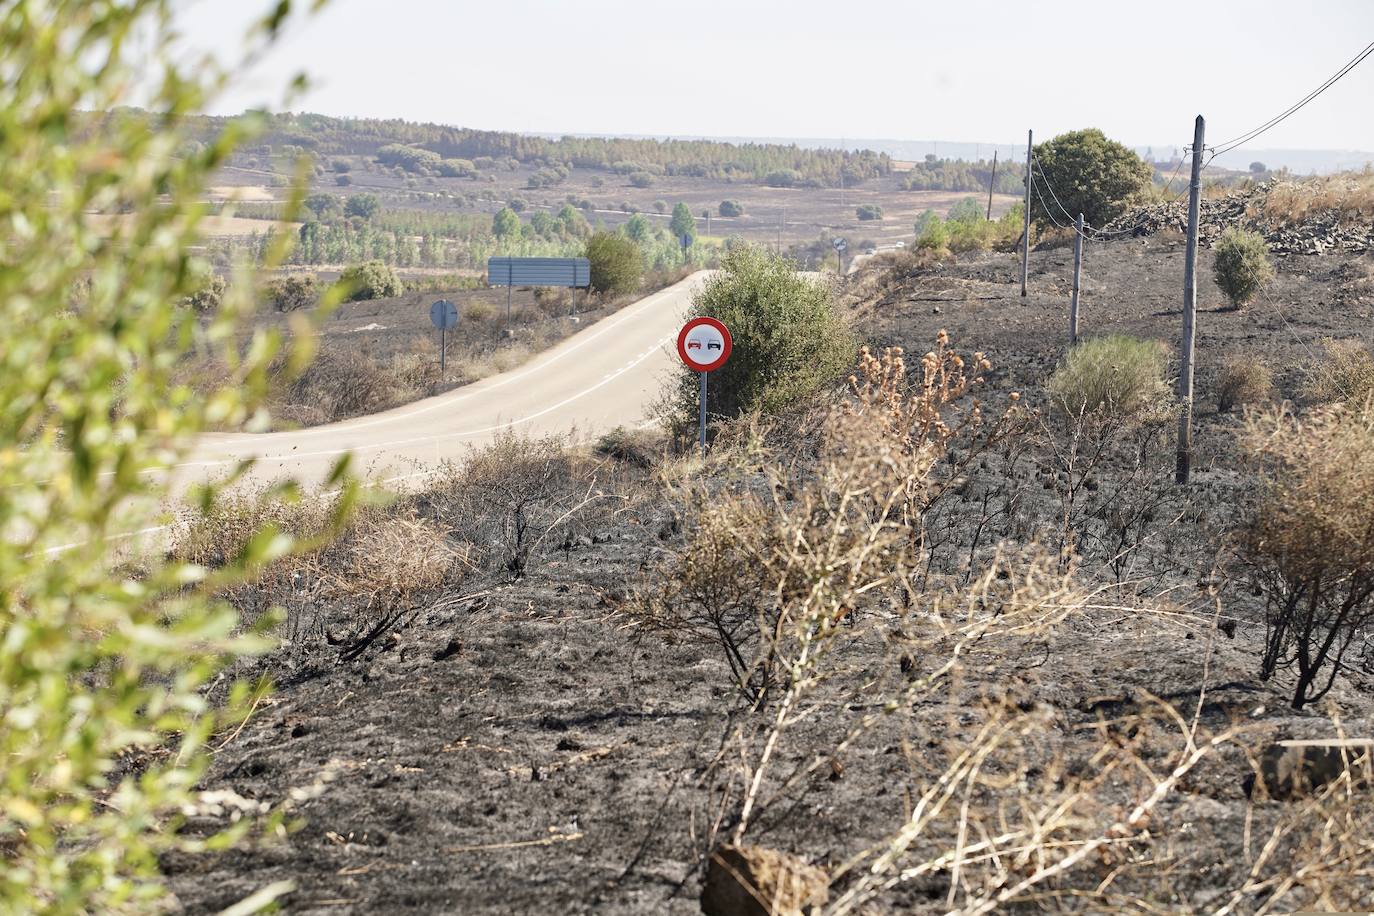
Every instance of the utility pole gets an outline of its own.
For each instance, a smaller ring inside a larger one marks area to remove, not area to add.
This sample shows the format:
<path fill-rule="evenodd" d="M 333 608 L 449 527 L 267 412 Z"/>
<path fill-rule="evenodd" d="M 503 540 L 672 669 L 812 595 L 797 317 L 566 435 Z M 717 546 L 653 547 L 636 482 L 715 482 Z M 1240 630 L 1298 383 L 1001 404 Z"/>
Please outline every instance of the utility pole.
<path fill-rule="evenodd" d="M 990 222 L 997 165 L 997 151 L 995 148 L 991 171 L 986 219 Z"/>
<path fill-rule="evenodd" d="M 1203 116 L 1197 115 L 1191 153 L 1192 157 L 1185 267 L 1183 305 L 1183 325 L 1180 349 L 1180 372 L 1178 393 L 1182 406 L 1179 422 L 1177 454 L 1176 483 L 1181 485 L 1189 482 L 1191 461 L 1196 305 L 1196 260 L 1199 226 L 1201 158 L 1204 146 L 1205 122 Z"/>
<path fill-rule="evenodd" d="M 1021 295 L 1024 299 L 1027 295 L 1028 269 L 1028 256 L 1030 239 L 1029 232 L 1030 226 L 1031 192 L 1032 170 L 1031 172 L 1033 131 L 1028 130 L 1028 136 L 1025 177 L 1025 191 L 1023 241 L 1023 252 L 1021 278 Z"/>
<path fill-rule="evenodd" d="M 1074 271 L 1073 276 L 1069 326 L 1069 339 L 1071 347 L 1078 342 L 1079 319 L 1079 303 L 1084 225 L 1084 216 L 1080 212 L 1077 222 L 1077 228 L 1074 243 Z"/>

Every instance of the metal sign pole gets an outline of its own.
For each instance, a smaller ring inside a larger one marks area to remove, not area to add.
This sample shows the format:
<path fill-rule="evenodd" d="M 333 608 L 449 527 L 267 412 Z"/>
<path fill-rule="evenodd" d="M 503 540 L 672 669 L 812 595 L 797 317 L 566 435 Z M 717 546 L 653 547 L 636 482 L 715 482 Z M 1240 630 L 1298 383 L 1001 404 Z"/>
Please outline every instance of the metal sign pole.
<path fill-rule="evenodd" d="M 440 351 L 441 361 L 441 382 L 444 378 L 446 373 L 446 327 L 441 325 L 441 347 Z"/>
<path fill-rule="evenodd" d="M 700 446 L 703 460 L 706 456 L 706 424 L 708 372 L 700 372 L 699 437 Z"/>

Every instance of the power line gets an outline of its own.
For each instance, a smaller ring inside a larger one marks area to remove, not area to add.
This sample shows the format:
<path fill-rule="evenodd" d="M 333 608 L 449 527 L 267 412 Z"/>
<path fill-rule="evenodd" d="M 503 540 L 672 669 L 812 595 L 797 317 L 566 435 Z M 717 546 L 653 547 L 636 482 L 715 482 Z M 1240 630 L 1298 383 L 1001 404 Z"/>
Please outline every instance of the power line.
<path fill-rule="evenodd" d="M 1319 96 L 1351 70 L 1374 52 L 1374 42 L 1370 42 L 1360 53 L 1324 82 L 1292 106 L 1258 127 L 1218 145 L 1212 157 L 1232 150 L 1243 144 L 1251 141 L 1276 126 Z"/>

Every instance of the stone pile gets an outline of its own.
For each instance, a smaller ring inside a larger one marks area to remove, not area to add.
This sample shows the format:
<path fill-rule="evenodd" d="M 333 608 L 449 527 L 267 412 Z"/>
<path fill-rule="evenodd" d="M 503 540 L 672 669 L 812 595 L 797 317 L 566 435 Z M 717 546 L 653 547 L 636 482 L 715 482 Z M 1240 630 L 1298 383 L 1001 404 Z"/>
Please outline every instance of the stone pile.
<path fill-rule="evenodd" d="M 1240 226 L 1263 234 L 1272 252 L 1278 254 L 1320 254 L 1327 251 L 1364 252 L 1374 250 L 1374 221 L 1355 222 L 1330 209 L 1311 214 L 1299 224 L 1286 226 L 1276 225 L 1264 217 L 1264 203 L 1275 182 L 1267 182 L 1218 198 L 1204 198 L 1200 203 L 1199 241 L 1209 247 L 1227 227 Z M 1107 225 L 1104 230 L 1112 234 L 1127 231 L 1133 236 L 1142 237 L 1169 230 L 1187 232 L 1187 199 L 1164 204 L 1153 204 L 1133 209 Z"/>

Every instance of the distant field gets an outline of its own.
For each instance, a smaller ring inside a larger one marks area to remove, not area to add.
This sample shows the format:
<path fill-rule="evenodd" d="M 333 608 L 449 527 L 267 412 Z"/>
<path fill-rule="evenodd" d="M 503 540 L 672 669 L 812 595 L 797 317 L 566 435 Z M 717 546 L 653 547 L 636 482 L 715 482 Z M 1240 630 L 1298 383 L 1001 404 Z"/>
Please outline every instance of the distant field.
<path fill-rule="evenodd" d="M 201 222 L 202 233 L 207 237 L 237 237 L 265 232 L 269 228 L 276 226 L 292 231 L 299 229 L 300 223 L 274 223 L 267 220 L 217 216 L 212 215 L 204 218 Z M 122 215 L 100 214 L 88 214 L 89 219 L 93 225 L 102 226 L 108 231 L 129 217 Z"/>

